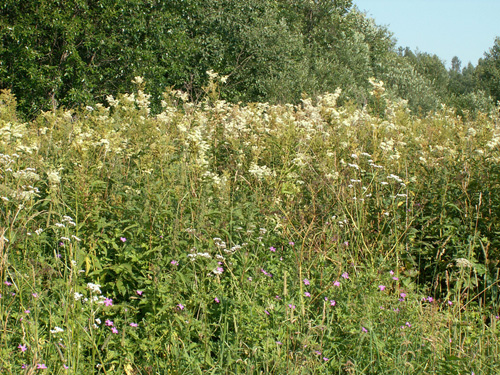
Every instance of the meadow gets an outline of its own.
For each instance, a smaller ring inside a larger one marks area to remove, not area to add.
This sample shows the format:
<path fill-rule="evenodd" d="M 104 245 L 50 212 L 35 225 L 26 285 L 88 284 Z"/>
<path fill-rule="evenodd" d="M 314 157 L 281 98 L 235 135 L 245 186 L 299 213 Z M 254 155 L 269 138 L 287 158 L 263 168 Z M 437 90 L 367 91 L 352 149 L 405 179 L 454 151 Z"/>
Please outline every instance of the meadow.
<path fill-rule="evenodd" d="M 0 98 L 0 374 L 470 374 L 500 374 L 499 266 L 500 252 L 500 120 L 498 111 L 480 114 L 475 118 L 459 117 L 448 107 L 423 117 L 414 116 L 403 101 L 394 101 L 385 95 L 383 83 L 372 80 L 372 96 L 368 106 L 336 105 L 341 90 L 314 98 L 304 97 L 299 105 L 233 104 L 220 100 L 219 89 L 225 78 L 212 73 L 202 101 L 191 103 L 185 93 L 172 90 L 164 94 L 161 113 L 152 116 L 143 80 L 137 76 L 133 93 L 107 98 L 105 104 L 73 110 L 55 108 L 26 123 L 18 119 L 15 96 L 3 90 Z"/>

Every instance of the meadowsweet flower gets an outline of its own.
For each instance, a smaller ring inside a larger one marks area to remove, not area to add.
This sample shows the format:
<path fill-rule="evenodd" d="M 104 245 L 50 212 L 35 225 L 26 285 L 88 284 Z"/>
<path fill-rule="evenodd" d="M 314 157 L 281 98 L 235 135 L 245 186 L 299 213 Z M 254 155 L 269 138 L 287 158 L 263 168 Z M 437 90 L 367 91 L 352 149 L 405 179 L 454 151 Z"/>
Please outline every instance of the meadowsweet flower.
<path fill-rule="evenodd" d="M 83 296 L 83 294 L 76 292 L 74 294 L 74 298 L 76 301 L 80 300 Z"/>
<path fill-rule="evenodd" d="M 304 279 L 303 281 L 305 285 L 310 285 L 310 283 L 308 279 Z"/>
<path fill-rule="evenodd" d="M 379 285 L 378 288 L 381 290 L 379 291 L 384 291 L 386 288 L 387 287 L 383 285 Z"/>
<path fill-rule="evenodd" d="M 87 283 L 87 286 L 91 291 L 92 292 L 100 294 L 101 292 L 100 285 L 98 284 L 91 283 Z"/>
<path fill-rule="evenodd" d="M 25 345 L 23 345 L 19 344 L 18 347 L 21 351 L 21 352 L 25 352 L 27 350 L 27 346 Z"/>

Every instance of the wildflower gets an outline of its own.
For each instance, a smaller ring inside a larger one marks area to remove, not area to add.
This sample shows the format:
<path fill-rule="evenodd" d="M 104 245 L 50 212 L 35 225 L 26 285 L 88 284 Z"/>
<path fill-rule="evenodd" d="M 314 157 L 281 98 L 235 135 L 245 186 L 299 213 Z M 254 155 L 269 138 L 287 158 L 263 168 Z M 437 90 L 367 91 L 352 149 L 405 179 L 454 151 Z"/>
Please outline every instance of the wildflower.
<path fill-rule="evenodd" d="M 109 298 L 106 297 L 104 301 L 104 305 L 107 306 L 112 306 L 113 304 L 113 300 Z"/>
<path fill-rule="evenodd" d="M 433 302 L 433 297 L 430 297 L 430 295 L 427 299 L 427 300 L 429 303 Z"/>
<path fill-rule="evenodd" d="M 349 279 L 349 276 L 347 272 L 344 272 L 341 276 L 345 279 Z"/>
<path fill-rule="evenodd" d="M 367 333 L 368 331 L 365 327 L 361 327 L 363 333 Z"/>
<path fill-rule="evenodd" d="M 305 297 L 311 297 L 311 294 L 308 292 L 306 292 L 304 293 Z"/>
<path fill-rule="evenodd" d="M 449 306 L 453 305 L 453 302 L 451 301 L 449 301 L 447 302 Z"/>
<path fill-rule="evenodd" d="M 277 250 L 272 246 L 269 248 L 271 252 L 275 252 Z"/>
<path fill-rule="evenodd" d="M 380 285 L 377 287 L 381 290 L 379 291 L 384 291 L 386 287 L 387 286 L 381 285 Z"/>
<path fill-rule="evenodd" d="M 216 303 L 220 303 L 220 300 L 216 297 L 215 296 L 214 300 Z"/>
<path fill-rule="evenodd" d="M 333 284 L 334 286 L 339 287 L 340 286 L 340 282 L 339 281 L 335 281 Z"/>
<path fill-rule="evenodd" d="M 37 369 L 47 369 L 47 366 L 44 364 L 37 364 Z"/>
<path fill-rule="evenodd" d="M 27 346 L 25 345 L 23 345 L 19 344 L 18 347 L 21 351 L 21 352 L 25 352 L 27 350 Z"/>
<path fill-rule="evenodd" d="M 317 355 L 321 355 L 322 353 L 321 352 L 316 350 L 315 352 Z"/>
<path fill-rule="evenodd" d="M 138 327 L 138 324 L 136 323 L 130 323 L 129 325 L 132 327 Z"/>
<path fill-rule="evenodd" d="M 105 321 L 106 326 L 113 326 L 114 324 L 114 322 L 108 319 Z"/>
<path fill-rule="evenodd" d="M 83 294 L 76 292 L 74 294 L 74 298 L 76 301 L 80 300 L 83 296 Z"/>
<path fill-rule="evenodd" d="M 24 313 L 29 314 L 30 314 L 30 310 L 25 310 Z"/>
<path fill-rule="evenodd" d="M 278 341 L 276 341 L 277 346 L 278 345 L 282 345 L 282 342 Z"/>
<path fill-rule="evenodd" d="M 11 282 L 7 281 L 6 281 L 3 283 L 7 286 L 11 286 L 13 284 Z"/>
<path fill-rule="evenodd" d="M 293 310 L 294 308 L 295 310 L 296 306 L 292 304 L 289 304 L 288 307 Z"/>
<path fill-rule="evenodd" d="M 124 237 L 120 237 L 120 241 L 124 242 L 123 243 L 127 241 L 128 240 Z"/>
<path fill-rule="evenodd" d="M 336 305 L 336 301 L 334 300 L 330 300 L 330 304 L 332 307 Z"/>
<path fill-rule="evenodd" d="M 399 279 L 398 277 L 393 277 L 392 279 L 396 281 L 400 280 Z"/>
<path fill-rule="evenodd" d="M 289 241 L 289 245 L 292 246 L 296 245 L 295 244 L 293 241 Z"/>
<path fill-rule="evenodd" d="M 175 266 L 177 266 L 179 264 L 177 260 L 172 260 L 170 263 Z"/>
<path fill-rule="evenodd" d="M 143 292 L 144 291 L 138 290 L 135 292 L 140 296 L 142 296 Z"/>
<path fill-rule="evenodd" d="M 394 275 L 394 271 L 392 270 L 389 271 L 389 272 L 392 277 Z"/>
<path fill-rule="evenodd" d="M 400 293 L 401 298 L 405 299 L 404 298 L 406 297 L 406 293 Z"/>
<path fill-rule="evenodd" d="M 267 314 L 265 315 L 270 315 L 270 313 L 266 310 L 263 311 Z"/>
<path fill-rule="evenodd" d="M 61 328 L 56 326 L 57 327 L 53 327 L 55 328 L 49 331 L 53 334 L 56 334 L 62 332 L 64 332 L 64 329 Z"/>
<path fill-rule="evenodd" d="M 308 279 L 304 279 L 303 281 L 305 285 L 310 285 L 310 283 Z"/>
<path fill-rule="evenodd" d="M 64 364 L 63 365 L 64 369 L 69 369 L 69 366 L 68 366 Z"/>
<path fill-rule="evenodd" d="M 118 331 L 116 327 L 112 327 L 111 330 L 113 334 L 118 334 Z"/>
<path fill-rule="evenodd" d="M 186 307 L 184 305 L 180 304 L 178 304 L 177 307 L 181 310 L 182 310 Z"/>
<path fill-rule="evenodd" d="M 101 320 L 98 318 L 96 318 L 95 321 L 97 324 L 101 324 Z"/>
<path fill-rule="evenodd" d="M 323 359 L 325 362 L 329 361 L 329 358 L 325 357 L 323 357 Z"/>
<path fill-rule="evenodd" d="M 405 325 L 410 328 L 411 328 L 411 324 L 408 322 L 406 322 Z"/>
<path fill-rule="evenodd" d="M 93 292 L 100 294 L 101 292 L 100 288 L 101 286 L 99 284 L 87 283 L 87 287 Z"/>
<path fill-rule="evenodd" d="M 36 293 L 32 293 L 32 295 L 34 298 L 38 298 L 38 294 Z"/>

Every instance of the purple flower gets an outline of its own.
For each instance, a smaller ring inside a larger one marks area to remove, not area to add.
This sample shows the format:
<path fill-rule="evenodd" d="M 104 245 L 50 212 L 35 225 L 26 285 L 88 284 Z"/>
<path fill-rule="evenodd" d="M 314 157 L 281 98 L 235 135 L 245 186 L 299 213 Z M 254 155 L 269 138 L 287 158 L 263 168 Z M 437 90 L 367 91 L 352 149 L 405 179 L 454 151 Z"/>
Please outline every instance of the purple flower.
<path fill-rule="evenodd" d="M 277 250 L 272 246 L 268 249 L 272 252 L 275 252 Z"/>
<path fill-rule="evenodd" d="M 170 263 L 175 266 L 177 266 L 179 264 L 177 260 L 172 260 Z"/>
<path fill-rule="evenodd" d="M 276 341 L 277 346 L 278 345 L 282 345 L 282 342 L 278 341 Z"/>
<path fill-rule="evenodd" d="M 336 305 L 336 301 L 334 300 L 330 300 L 330 304 L 332 307 Z"/>
<path fill-rule="evenodd" d="M 68 366 L 64 364 L 63 365 L 64 369 L 69 369 L 69 366 Z"/>
<path fill-rule="evenodd" d="M 349 279 L 349 276 L 347 272 L 344 272 L 341 276 L 345 279 Z"/>
<path fill-rule="evenodd" d="M 398 277 L 393 277 L 392 279 L 396 281 L 400 280 L 399 279 Z"/>
<path fill-rule="evenodd" d="M 383 285 L 379 285 L 378 288 L 381 290 L 379 291 L 384 291 L 386 288 L 387 287 Z"/>
<path fill-rule="evenodd" d="M 295 244 L 293 241 L 289 241 L 289 245 L 292 246 L 296 245 Z"/>
<path fill-rule="evenodd" d="M 26 345 L 22 345 L 20 343 L 18 347 L 21 351 L 21 352 L 25 352 L 27 350 L 27 346 Z"/>
<path fill-rule="evenodd" d="M 311 294 L 308 292 L 306 292 L 304 293 L 305 297 L 311 297 Z"/>
<path fill-rule="evenodd" d="M 329 358 L 325 357 L 323 357 L 323 359 L 325 362 L 329 361 Z"/>
<path fill-rule="evenodd" d="M 136 323 L 130 323 L 129 325 L 132 327 L 138 327 L 138 324 Z"/>
<path fill-rule="evenodd" d="M 120 237 L 120 241 L 124 242 L 123 243 L 127 241 L 128 240 L 124 237 Z"/>
<path fill-rule="evenodd" d="M 184 305 L 180 304 L 178 304 L 177 307 L 181 310 L 182 310 L 186 307 Z"/>
<path fill-rule="evenodd" d="M 8 286 L 11 286 L 13 284 L 11 282 L 7 281 L 5 281 L 4 284 Z"/>
<path fill-rule="evenodd" d="M 305 285 L 310 285 L 310 284 L 309 280 L 305 278 L 303 281 Z"/>
<path fill-rule="evenodd" d="M 109 298 L 106 297 L 104 301 L 104 305 L 107 306 L 112 306 L 113 304 L 113 300 Z"/>
<path fill-rule="evenodd" d="M 391 274 L 389 275 L 393 276 L 394 275 L 394 271 L 392 270 L 388 272 Z"/>
<path fill-rule="evenodd" d="M 144 291 L 138 290 L 135 292 L 140 296 L 142 296 L 143 292 Z"/>
<path fill-rule="evenodd" d="M 288 307 L 293 310 L 294 308 L 295 310 L 296 306 L 292 304 L 289 304 Z"/>
<path fill-rule="evenodd" d="M 266 310 L 264 310 L 264 311 L 266 315 L 270 315 L 270 313 Z"/>
<path fill-rule="evenodd" d="M 47 366 L 44 364 L 37 364 L 37 367 L 35 368 L 40 369 L 47 369 Z"/>
<path fill-rule="evenodd" d="M 29 314 L 30 314 L 30 310 L 25 310 L 24 313 Z"/>
<path fill-rule="evenodd" d="M 118 334 L 118 331 L 116 327 L 112 327 L 111 330 L 113 334 Z"/>
<path fill-rule="evenodd" d="M 340 282 L 339 281 L 335 281 L 333 284 L 334 286 L 339 287 L 340 286 Z"/>
<path fill-rule="evenodd" d="M 433 302 L 433 297 L 430 297 L 430 295 L 427 299 L 427 300 L 429 303 Z"/>
<path fill-rule="evenodd" d="M 367 333 L 368 331 L 365 327 L 361 327 L 363 333 Z"/>
<path fill-rule="evenodd" d="M 220 300 L 216 297 L 215 296 L 214 300 L 216 303 L 220 303 Z"/>
<path fill-rule="evenodd" d="M 113 321 L 109 320 L 108 318 L 105 322 L 106 325 L 108 326 L 112 326 L 114 325 Z"/>
<path fill-rule="evenodd" d="M 400 293 L 401 298 L 403 298 L 403 300 L 406 296 L 406 293 L 402 292 L 404 293 Z"/>

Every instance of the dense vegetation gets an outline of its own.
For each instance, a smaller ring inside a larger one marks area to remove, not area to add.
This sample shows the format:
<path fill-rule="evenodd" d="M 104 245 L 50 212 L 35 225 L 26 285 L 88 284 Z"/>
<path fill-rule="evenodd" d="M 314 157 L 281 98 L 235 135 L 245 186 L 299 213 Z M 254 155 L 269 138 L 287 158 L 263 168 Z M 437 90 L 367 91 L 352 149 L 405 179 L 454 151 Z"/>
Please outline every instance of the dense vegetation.
<path fill-rule="evenodd" d="M 298 103 L 303 93 L 313 97 L 343 87 L 341 102 L 349 99 L 361 106 L 371 99 L 368 79 L 372 77 L 384 81 L 390 95 L 408 100 L 410 110 L 422 113 L 438 109 L 443 102 L 456 107 L 461 115 L 489 110 L 500 98 L 500 39 L 476 66 L 469 65 L 462 70 L 458 60 L 449 72 L 437 56 L 397 49 L 390 33 L 356 10 L 350 0 L 172 0 L 166 1 L 144 0 L 69 0 L 65 1 L 43 0 L 31 1 L 5 0 L 0 7 L 0 89 L 10 89 L 17 97 L 21 113 L 29 118 L 61 104 L 69 108 L 103 102 L 106 95 L 130 92 L 132 77 L 143 76 L 148 83 L 147 92 L 152 95 L 152 111 L 159 114 L 162 93 L 169 87 L 185 90 L 194 101 L 199 98 L 208 79 L 205 72 L 211 69 L 229 77 L 221 97 L 231 102 Z"/>
<path fill-rule="evenodd" d="M 436 374 L 499 374 L 500 335 L 500 114 L 495 104 L 500 98 L 500 37 L 477 65 L 462 66 L 456 57 L 448 71 L 439 57 L 396 47 L 390 33 L 356 10 L 350 0 L 171 0 L 167 2 L 130 0 L 5 1 L 0 6 L 0 229 L 0 373 L 103 374 Z"/>
<path fill-rule="evenodd" d="M 160 114 L 152 116 L 141 78 L 133 80 L 139 87 L 134 93 L 106 98 L 110 106 L 98 105 L 77 111 L 57 110 L 44 113 L 28 124 L 18 120 L 13 95 L 4 91 L 0 100 L 0 174 L 1 178 L 0 295 L 0 370 L 7 375 L 47 368 L 50 373 L 154 374 L 235 373 L 471 374 L 500 372 L 498 263 L 500 247 L 500 120 L 497 113 L 479 114 L 475 122 L 465 121 L 446 108 L 426 118 L 413 117 L 404 102 L 392 102 L 381 83 L 372 81 L 372 107 L 336 106 L 340 91 L 313 99 L 304 98 L 299 105 L 233 104 L 218 100 L 220 76 L 209 71 L 212 80 L 206 87 L 207 95 L 196 104 L 187 100 L 187 93 L 172 91 L 166 93 Z"/>

